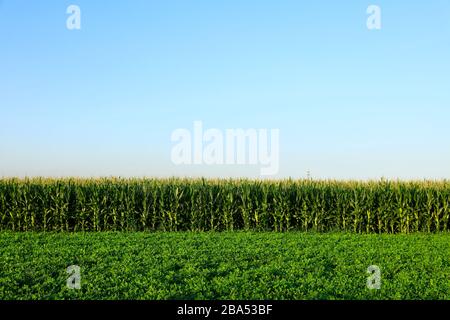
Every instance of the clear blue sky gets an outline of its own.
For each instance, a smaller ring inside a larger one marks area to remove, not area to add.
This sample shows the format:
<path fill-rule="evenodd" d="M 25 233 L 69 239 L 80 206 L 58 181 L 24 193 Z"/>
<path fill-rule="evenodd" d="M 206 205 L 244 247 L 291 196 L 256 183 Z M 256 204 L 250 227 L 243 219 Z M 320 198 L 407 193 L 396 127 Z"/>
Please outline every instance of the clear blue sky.
<path fill-rule="evenodd" d="M 280 177 L 304 177 L 309 169 L 314 178 L 362 179 L 386 177 L 407 179 L 450 178 L 450 1 L 326 1 L 198 0 L 158 1 L 50 1 L 0 0 L 0 176 L 250 176 L 259 176 L 259 168 L 252 166 L 175 166 L 170 160 L 171 132 L 177 128 L 192 129 L 194 120 L 201 120 L 206 128 L 280 128 Z M 382 30 L 370 31 L 366 28 L 366 9 L 372 3 L 382 8 Z M 71 3 L 81 7 L 81 30 L 68 30 L 66 9 Z"/>

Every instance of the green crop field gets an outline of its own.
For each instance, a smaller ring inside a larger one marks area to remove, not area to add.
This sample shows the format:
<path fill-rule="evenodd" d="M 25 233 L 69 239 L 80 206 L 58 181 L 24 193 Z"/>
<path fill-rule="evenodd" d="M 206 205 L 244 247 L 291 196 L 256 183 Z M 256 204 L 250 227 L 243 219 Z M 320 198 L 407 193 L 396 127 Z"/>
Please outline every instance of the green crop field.
<path fill-rule="evenodd" d="M 0 179 L 0 299 L 285 299 L 450 299 L 450 181 L 401 182 L 385 181 L 358 182 L 295 180 L 274 181 L 185 179 L 36 179 Z M 68 266 L 80 267 L 80 289 L 68 286 Z M 367 270 L 375 266 L 379 271 L 378 288 L 369 287 L 374 275 Z"/>
<path fill-rule="evenodd" d="M 384 235 L 359 235 L 340 233 L 321 234 L 292 232 L 288 233 L 253 232 L 195 233 L 188 232 L 170 233 L 113 233 L 109 232 L 89 233 L 24 233 L 2 232 L 0 236 L 0 299 L 450 299 L 450 234 Z M 81 267 L 81 290 L 71 290 L 66 287 L 66 267 L 73 264 Z M 368 265 L 377 265 L 381 270 L 381 290 L 369 290 L 366 285 Z"/>

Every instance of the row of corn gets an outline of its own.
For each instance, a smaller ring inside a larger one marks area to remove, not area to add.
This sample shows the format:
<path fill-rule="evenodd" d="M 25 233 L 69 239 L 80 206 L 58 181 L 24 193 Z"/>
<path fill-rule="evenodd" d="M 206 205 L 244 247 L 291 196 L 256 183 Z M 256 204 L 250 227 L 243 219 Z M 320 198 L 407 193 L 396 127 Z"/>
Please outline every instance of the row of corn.
<path fill-rule="evenodd" d="M 450 230 L 450 181 L 371 181 L 367 182 L 294 180 L 272 181 L 248 180 L 170 179 L 123 179 L 115 178 L 93 179 L 80 179 L 74 178 L 58 179 L 34 178 L 30 179 L 0 179 L 0 230 L 27 231 L 209 231 L 253 230 L 288 231 L 294 230 L 323 232 L 344 231 L 360 233 L 386 233 L 441 232 Z"/>

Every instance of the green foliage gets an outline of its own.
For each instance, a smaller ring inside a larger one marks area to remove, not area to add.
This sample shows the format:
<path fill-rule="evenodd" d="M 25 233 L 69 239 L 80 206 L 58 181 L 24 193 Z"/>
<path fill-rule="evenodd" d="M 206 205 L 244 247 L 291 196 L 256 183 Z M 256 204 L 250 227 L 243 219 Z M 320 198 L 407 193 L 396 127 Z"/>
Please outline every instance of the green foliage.
<path fill-rule="evenodd" d="M 399 233 L 448 231 L 450 227 L 450 181 L 427 181 L 417 182 L 381 181 L 360 182 L 295 180 L 273 181 L 185 179 L 119 179 L 115 178 L 95 179 L 38 179 L 0 179 L 0 230 L 25 231 L 229 231 L 233 230 L 262 231 L 314 231 L 318 232 L 347 231 L 358 233 Z"/>
<path fill-rule="evenodd" d="M 334 233 L 323 234 L 290 232 L 286 233 L 262 232 L 251 233 L 245 232 L 203 233 L 181 232 L 132 233 L 120 232 L 65 233 L 0 232 L 0 300 L 13 299 L 251 299 L 450 299 L 450 234 L 378 235 Z M 81 269 L 81 290 L 73 290 L 66 288 L 66 268 L 70 265 L 78 265 Z M 381 290 L 371 290 L 366 287 L 368 265 L 378 265 L 381 270 Z"/>

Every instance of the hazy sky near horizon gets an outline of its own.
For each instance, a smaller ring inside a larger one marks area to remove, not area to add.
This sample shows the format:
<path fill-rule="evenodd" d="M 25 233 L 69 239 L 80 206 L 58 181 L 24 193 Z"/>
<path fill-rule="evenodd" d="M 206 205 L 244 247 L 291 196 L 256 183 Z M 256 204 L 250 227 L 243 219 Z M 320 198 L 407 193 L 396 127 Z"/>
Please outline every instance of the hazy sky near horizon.
<path fill-rule="evenodd" d="M 259 177 L 259 165 L 174 165 L 171 160 L 171 133 L 178 128 L 193 129 L 194 120 L 201 120 L 205 129 L 262 128 L 280 130 L 279 174 L 273 177 L 305 177 L 308 170 L 313 178 L 359 179 L 397 178 L 404 179 L 450 179 L 450 0 L 414 1 L 309 1 L 287 0 L 273 1 L 239 0 L 217 1 L 206 0 L 130 1 L 48 1 L 0 0 L 0 176 L 164 176 Z M 372 4 L 381 6 L 382 30 L 368 30 L 366 8 Z M 73 3 L 81 8 L 81 30 L 68 30 L 66 9 Z"/>

